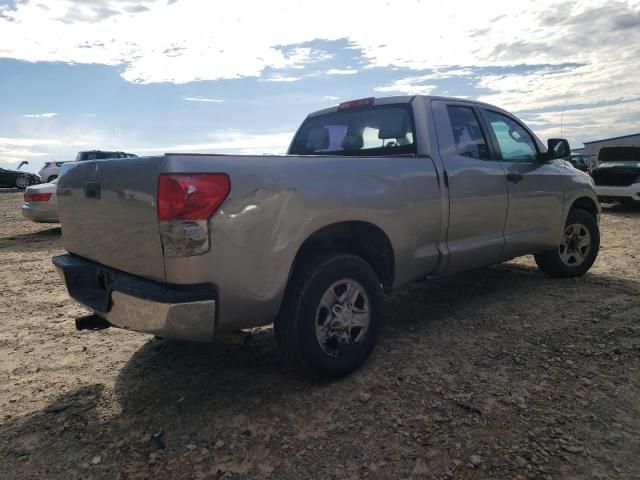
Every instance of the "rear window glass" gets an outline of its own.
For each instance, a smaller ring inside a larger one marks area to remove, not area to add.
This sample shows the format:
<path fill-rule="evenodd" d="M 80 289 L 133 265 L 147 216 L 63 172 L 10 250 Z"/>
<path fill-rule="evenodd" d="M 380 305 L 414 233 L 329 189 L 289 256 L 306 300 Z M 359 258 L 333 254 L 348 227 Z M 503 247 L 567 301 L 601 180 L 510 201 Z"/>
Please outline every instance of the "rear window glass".
<path fill-rule="evenodd" d="M 118 152 L 95 151 L 97 152 L 80 152 L 77 157 L 76 161 L 83 161 L 101 159 L 117 158 L 121 158 L 123 156 Z"/>
<path fill-rule="evenodd" d="M 340 111 L 308 118 L 303 124 L 295 137 L 290 150 L 290 154 L 299 155 L 320 155 L 327 154 L 350 155 L 370 155 L 415 154 L 416 150 L 413 119 L 409 105 L 389 105 Z"/>
<path fill-rule="evenodd" d="M 459 155 L 477 159 L 489 159 L 489 154 L 485 138 L 477 118 L 473 109 L 469 107 L 453 106 L 448 106 L 447 110 L 449 117 L 457 154 Z"/>
<path fill-rule="evenodd" d="M 599 150 L 598 160 L 601 162 L 640 162 L 640 147 L 633 147 L 604 147 Z"/>

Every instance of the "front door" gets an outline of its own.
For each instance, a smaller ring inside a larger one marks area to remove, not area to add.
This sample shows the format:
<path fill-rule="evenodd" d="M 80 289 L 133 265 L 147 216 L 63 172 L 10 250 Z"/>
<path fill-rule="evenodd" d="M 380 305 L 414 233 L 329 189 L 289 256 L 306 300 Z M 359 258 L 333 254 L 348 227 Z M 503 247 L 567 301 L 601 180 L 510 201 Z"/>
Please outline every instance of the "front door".
<path fill-rule="evenodd" d="M 496 263 L 500 260 L 504 245 L 504 237 L 503 233 L 508 209 L 508 194 L 503 166 L 500 161 L 490 158 L 488 138 L 482 127 L 477 108 L 472 104 L 463 102 L 433 101 L 432 106 L 435 119 L 438 142 L 438 148 L 445 172 L 445 184 L 448 184 L 449 212 L 447 239 L 449 258 L 445 273 L 453 273 Z"/>
<path fill-rule="evenodd" d="M 539 148 L 532 134 L 514 118 L 501 112 L 483 108 L 482 113 L 487 124 L 490 135 L 495 146 L 493 155 L 495 159 L 501 161 L 505 171 L 509 196 L 509 208 L 504 232 L 505 240 L 504 258 L 506 259 L 541 250 L 555 248 L 559 243 L 563 222 L 563 201 L 562 168 L 553 162 L 542 162 L 539 158 Z"/>

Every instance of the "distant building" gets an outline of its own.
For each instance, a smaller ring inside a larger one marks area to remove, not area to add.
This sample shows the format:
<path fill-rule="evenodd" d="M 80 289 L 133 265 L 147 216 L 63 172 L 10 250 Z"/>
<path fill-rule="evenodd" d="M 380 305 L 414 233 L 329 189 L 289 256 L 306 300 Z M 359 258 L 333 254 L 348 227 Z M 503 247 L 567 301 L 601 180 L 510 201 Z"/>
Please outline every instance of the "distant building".
<path fill-rule="evenodd" d="M 627 135 L 588 142 L 584 142 L 584 153 L 587 155 L 592 155 L 597 156 L 602 147 L 617 146 L 636 146 L 640 147 L 640 133 Z"/>

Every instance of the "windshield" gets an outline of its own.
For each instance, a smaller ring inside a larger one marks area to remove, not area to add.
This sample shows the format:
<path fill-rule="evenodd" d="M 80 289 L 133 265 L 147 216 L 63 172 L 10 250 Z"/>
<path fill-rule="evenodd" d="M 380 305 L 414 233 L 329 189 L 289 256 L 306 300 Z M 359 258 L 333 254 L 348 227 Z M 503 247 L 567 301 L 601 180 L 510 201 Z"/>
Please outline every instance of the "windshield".
<path fill-rule="evenodd" d="M 338 111 L 309 118 L 304 122 L 295 137 L 289 152 L 294 155 L 320 155 L 329 154 L 362 156 L 375 155 L 416 154 L 414 126 L 410 105 L 391 105 Z"/>
<path fill-rule="evenodd" d="M 628 146 L 630 147 L 604 147 L 600 149 L 598 157 L 599 162 L 636 162 L 640 163 L 640 147 Z"/>

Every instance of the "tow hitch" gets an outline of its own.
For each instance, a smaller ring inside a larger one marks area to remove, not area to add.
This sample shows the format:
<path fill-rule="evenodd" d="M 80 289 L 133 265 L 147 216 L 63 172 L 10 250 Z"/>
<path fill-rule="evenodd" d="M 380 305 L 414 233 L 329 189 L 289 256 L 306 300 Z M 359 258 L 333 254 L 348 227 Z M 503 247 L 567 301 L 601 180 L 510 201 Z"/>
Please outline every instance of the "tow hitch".
<path fill-rule="evenodd" d="M 111 325 L 108 321 L 99 316 L 95 314 L 88 315 L 75 318 L 76 329 L 80 331 L 83 330 L 102 330 L 110 327 Z"/>

